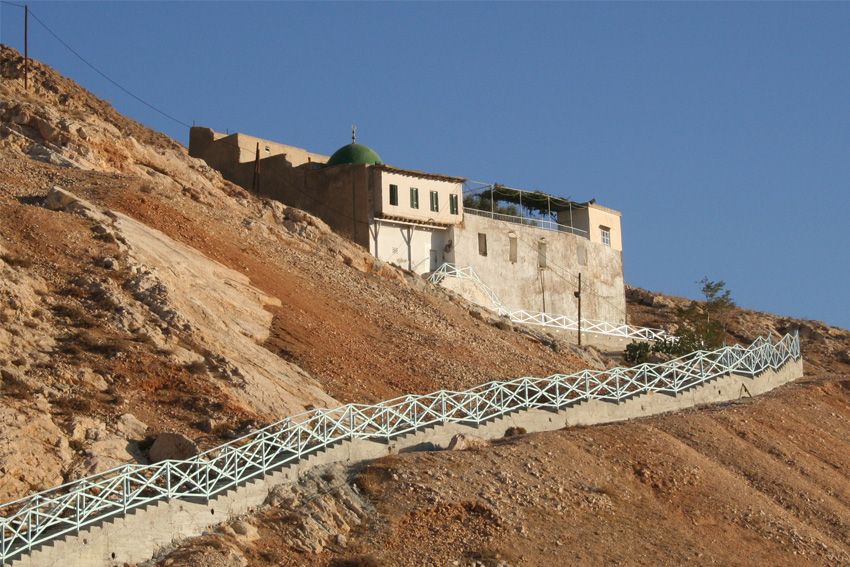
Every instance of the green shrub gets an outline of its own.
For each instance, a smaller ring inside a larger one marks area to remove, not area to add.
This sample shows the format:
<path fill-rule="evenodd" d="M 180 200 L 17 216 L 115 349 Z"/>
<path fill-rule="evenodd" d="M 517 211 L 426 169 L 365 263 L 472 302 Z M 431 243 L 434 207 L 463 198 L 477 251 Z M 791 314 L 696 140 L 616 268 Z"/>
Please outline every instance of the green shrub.
<path fill-rule="evenodd" d="M 632 342 L 626 348 L 623 355 L 624 361 L 629 364 L 638 364 L 648 361 L 650 353 L 666 354 L 678 357 L 695 351 L 719 348 L 725 344 L 727 324 L 735 304 L 723 280 L 713 281 L 705 277 L 697 283 L 702 285 L 701 291 L 705 299 L 701 304 L 693 300 L 688 307 L 677 309 L 677 315 L 680 320 L 680 330 L 670 339 L 657 341 L 653 344 Z"/>
<path fill-rule="evenodd" d="M 650 351 L 650 343 L 634 341 L 627 345 L 623 356 L 624 360 L 627 364 L 635 365 L 647 362 Z"/>

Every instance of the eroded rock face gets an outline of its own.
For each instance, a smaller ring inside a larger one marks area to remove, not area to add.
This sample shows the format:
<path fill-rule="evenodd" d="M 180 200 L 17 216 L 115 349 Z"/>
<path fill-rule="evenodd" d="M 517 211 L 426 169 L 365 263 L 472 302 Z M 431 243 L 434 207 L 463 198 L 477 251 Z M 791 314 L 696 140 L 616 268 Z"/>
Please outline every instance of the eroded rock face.
<path fill-rule="evenodd" d="M 139 449 L 137 439 L 140 428 L 138 424 L 125 427 L 121 420 L 111 428 L 101 420 L 88 416 L 79 415 L 73 417 L 66 427 L 68 440 L 77 453 L 76 457 L 65 472 L 65 480 L 69 481 L 103 471 L 130 462 L 145 461 L 144 457 Z"/>
<path fill-rule="evenodd" d="M 285 513 L 286 523 L 285 528 L 287 545 L 300 552 L 319 553 L 329 546 L 344 542 L 347 534 L 367 518 L 371 510 L 371 505 L 348 481 L 346 469 L 338 464 L 313 468 L 295 485 L 281 485 L 270 492 L 267 503 L 273 508 L 267 512 L 272 515 L 275 509 Z"/>
<path fill-rule="evenodd" d="M 67 439 L 61 430 L 51 419 L 49 413 L 44 412 L 46 401 L 42 400 L 41 405 L 37 402 L 30 406 L 15 408 L 0 404 L 0 501 L 8 501 L 26 493 L 50 488 L 63 482 L 63 469 L 73 456 Z"/>
<path fill-rule="evenodd" d="M 174 552 L 166 559 L 158 564 L 164 567 L 246 567 L 249 562 L 238 546 L 231 542 L 215 536 L 206 536 L 192 541 L 189 545 L 183 546 Z"/>
<path fill-rule="evenodd" d="M 47 287 L 42 279 L 29 273 L 23 266 L 17 264 L 24 261 L 0 249 L 0 368 L 9 368 L 9 373 L 15 372 L 21 374 L 34 363 L 45 361 L 56 344 L 46 311 L 47 306 L 41 298 L 47 293 Z"/>
<path fill-rule="evenodd" d="M 116 305 L 115 322 L 130 333 L 148 336 L 156 346 L 167 346 L 180 358 L 189 362 L 202 361 L 214 375 L 224 379 L 230 392 L 246 404 L 268 414 L 270 418 L 302 411 L 307 404 L 315 406 L 335 406 L 337 402 L 322 391 L 318 383 L 300 368 L 273 354 L 260 344 L 268 338 L 272 317 L 266 306 L 280 303 L 253 286 L 248 277 L 211 260 L 199 252 L 123 214 L 99 210 L 92 204 L 59 187 L 54 187 L 44 199 L 43 205 L 54 210 L 74 213 L 95 222 L 94 231 L 113 239 L 126 255 L 128 277 L 121 290 L 114 282 L 81 278 L 77 286 Z M 284 208 L 285 213 L 293 212 L 298 221 L 319 231 L 330 232 L 321 222 L 296 209 Z M 193 354 L 175 346 L 180 341 L 197 346 Z M 152 314 L 158 324 L 149 324 Z M 129 302 L 126 293 L 133 297 Z"/>
<path fill-rule="evenodd" d="M 148 426 L 137 418 L 132 414 L 126 413 L 119 417 L 114 427 L 118 433 L 122 434 L 128 439 L 134 439 L 139 440 L 144 439 L 148 428 Z"/>

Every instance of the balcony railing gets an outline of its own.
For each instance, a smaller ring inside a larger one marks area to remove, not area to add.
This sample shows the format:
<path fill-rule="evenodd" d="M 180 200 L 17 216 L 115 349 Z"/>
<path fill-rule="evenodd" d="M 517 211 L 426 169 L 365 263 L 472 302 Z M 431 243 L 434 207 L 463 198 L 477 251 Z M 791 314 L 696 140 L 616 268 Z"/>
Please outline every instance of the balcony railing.
<path fill-rule="evenodd" d="M 478 216 L 486 217 L 510 223 L 533 227 L 556 232 L 567 232 L 588 239 L 589 235 L 587 231 L 573 227 L 565 225 L 549 220 L 518 216 L 464 207 L 464 212 Z"/>

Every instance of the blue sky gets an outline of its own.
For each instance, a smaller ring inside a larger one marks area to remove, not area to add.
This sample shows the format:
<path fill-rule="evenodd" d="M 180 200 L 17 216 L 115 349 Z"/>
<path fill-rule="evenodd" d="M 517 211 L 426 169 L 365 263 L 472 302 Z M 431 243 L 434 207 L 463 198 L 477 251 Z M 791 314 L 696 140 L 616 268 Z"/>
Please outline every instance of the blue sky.
<path fill-rule="evenodd" d="M 680 295 L 697 296 L 699 278 L 724 279 L 741 306 L 850 326 L 850 223 L 850 3 L 497 3 L 376 4 L 32 2 L 32 10 L 70 44 L 119 83 L 182 121 L 257 135 L 327 153 L 349 141 L 351 123 L 359 124 L 359 140 L 375 148 L 387 163 L 545 191 L 579 200 L 593 199 L 623 212 L 625 275 L 630 284 Z M 188 129 L 148 109 L 99 77 L 33 23 L 30 30 L 31 52 L 135 118 L 186 143 Z M 0 24 L 2 42 L 21 47 L 21 10 L 4 4 Z"/>

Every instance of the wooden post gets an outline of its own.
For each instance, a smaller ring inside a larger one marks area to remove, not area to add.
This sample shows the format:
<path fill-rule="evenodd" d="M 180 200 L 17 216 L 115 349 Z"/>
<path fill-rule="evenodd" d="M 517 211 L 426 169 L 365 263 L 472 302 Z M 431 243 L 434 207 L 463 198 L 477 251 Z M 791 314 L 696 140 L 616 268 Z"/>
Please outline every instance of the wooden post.
<path fill-rule="evenodd" d="M 577 319 L 578 333 L 577 332 L 578 340 L 578 346 L 581 346 L 581 322 L 582 318 L 581 311 L 581 295 L 582 279 L 581 272 L 579 272 L 578 277 L 578 290 L 574 294 L 578 301 L 578 315 Z"/>
<path fill-rule="evenodd" d="M 28 26 L 28 5 L 24 5 L 25 14 L 24 31 L 24 51 L 25 59 L 24 66 L 25 70 L 24 77 L 25 91 L 28 91 Z"/>
<path fill-rule="evenodd" d="M 519 192 L 519 224 L 523 224 L 521 219 L 525 218 L 522 213 L 522 189 L 520 189 Z"/>
<path fill-rule="evenodd" d="M 259 142 L 257 142 L 256 148 L 256 152 L 252 184 L 252 190 L 258 197 L 260 194 L 260 155 Z"/>
<path fill-rule="evenodd" d="M 491 184 L 491 218 L 494 218 L 494 186 L 495 185 Z"/>

